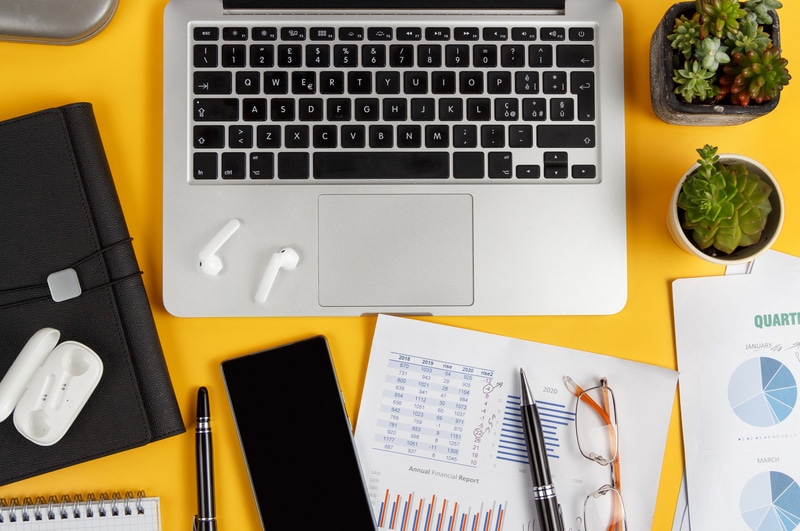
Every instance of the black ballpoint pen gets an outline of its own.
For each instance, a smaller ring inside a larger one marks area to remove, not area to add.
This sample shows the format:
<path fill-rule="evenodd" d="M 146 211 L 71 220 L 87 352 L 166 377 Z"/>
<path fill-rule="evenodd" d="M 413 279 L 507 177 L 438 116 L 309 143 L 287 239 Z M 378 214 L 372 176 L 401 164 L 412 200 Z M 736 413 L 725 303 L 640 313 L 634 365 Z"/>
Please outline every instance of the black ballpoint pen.
<path fill-rule="evenodd" d="M 537 407 L 530 391 L 524 370 L 520 368 L 521 404 L 521 415 L 530 464 L 533 487 L 533 495 L 540 524 L 540 531 L 564 531 L 561 509 L 557 501 L 554 487 L 552 482 L 541 423 Z"/>
<path fill-rule="evenodd" d="M 210 411 L 208 393 L 206 387 L 200 387 L 198 391 L 197 400 L 196 456 L 198 513 L 195 517 L 193 527 L 194 531 L 216 531 L 217 528 L 215 510 L 212 444 L 210 424 Z"/>

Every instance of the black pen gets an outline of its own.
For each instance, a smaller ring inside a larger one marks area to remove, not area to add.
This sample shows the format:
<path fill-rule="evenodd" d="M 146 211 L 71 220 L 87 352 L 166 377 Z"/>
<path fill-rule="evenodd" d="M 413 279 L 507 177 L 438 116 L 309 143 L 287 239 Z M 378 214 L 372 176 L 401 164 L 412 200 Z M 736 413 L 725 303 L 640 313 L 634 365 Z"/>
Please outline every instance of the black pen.
<path fill-rule="evenodd" d="M 213 468 L 212 442 L 210 424 L 210 411 L 208 393 L 206 387 L 200 387 L 197 396 L 196 459 L 197 485 L 198 512 L 195 518 L 193 527 L 195 531 L 215 531 L 217 528 L 215 512 Z"/>
<path fill-rule="evenodd" d="M 541 531 L 564 531 L 561 509 L 557 501 L 554 487 L 552 482 L 541 423 L 537 407 L 530 391 L 524 370 L 520 368 L 521 394 L 521 415 L 528 453 L 533 486 L 533 494 Z"/>

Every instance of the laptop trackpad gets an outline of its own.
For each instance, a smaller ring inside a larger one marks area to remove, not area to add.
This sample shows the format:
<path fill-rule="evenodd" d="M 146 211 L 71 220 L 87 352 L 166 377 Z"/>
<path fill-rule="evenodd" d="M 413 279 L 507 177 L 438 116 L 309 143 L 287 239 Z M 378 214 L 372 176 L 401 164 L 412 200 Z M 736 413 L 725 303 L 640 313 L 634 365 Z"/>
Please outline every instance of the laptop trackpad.
<path fill-rule="evenodd" d="M 445 195 L 324 195 L 319 197 L 319 302 L 322 307 L 339 306 L 460 306 L 473 304 L 473 217 L 472 196 L 464 194 Z"/>

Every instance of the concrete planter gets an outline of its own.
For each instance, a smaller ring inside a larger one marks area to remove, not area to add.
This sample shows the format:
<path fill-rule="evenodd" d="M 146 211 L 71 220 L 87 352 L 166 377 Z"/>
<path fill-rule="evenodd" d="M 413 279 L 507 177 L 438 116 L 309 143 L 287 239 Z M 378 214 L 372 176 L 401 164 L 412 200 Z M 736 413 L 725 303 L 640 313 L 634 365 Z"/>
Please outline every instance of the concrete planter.
<path fill-rule="evenodd" d="M 650 83 L 651 101 L 654 112 L 664 122 L 677 125 L 720 126 L 742 124 L 772 111 L 778 104 L 781 95 L 760 104 L 751 104 L 744 107 L 737 105 L 717 103 L 706 104 L 700 103 L 686 104 L 674 93 L 673 70 L 675 66 L 673 60 L 673 50 L 667 37 L 673 30 L 675 19 L 683 14 L 690 18 L 695 11 L 695 2 L 681 2 L 675 4 L 667 11 L 652 36 L 650 50 Z M 772 10 L 773 25 L 763 28 L 772 35 L 773 45 L 780 48 L 780 23 L 776 13 Z"/>

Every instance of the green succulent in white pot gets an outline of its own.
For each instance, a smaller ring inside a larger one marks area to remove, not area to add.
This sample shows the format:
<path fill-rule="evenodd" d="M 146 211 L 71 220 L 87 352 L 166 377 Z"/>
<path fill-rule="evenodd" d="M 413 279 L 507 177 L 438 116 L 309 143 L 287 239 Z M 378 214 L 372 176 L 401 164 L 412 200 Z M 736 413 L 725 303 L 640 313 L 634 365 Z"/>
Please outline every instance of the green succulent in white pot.
<path fill-rule="evenodd" d="M 673 193 L 668 214 L 668 226 L 671 235 L 681 248 L 708 261 L 728 265 L 750 261 L 771 247 L 778 235 L 783 224 L 784 212 L 783 196 L 776 179 L 765 167 L 749 157 L 729 154 L 717 155 L 717 147 L 707 145 L 697 150 L 701 158 L 684 175 Z"/>

